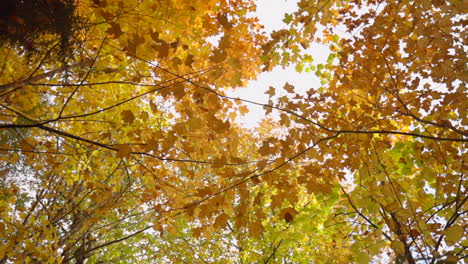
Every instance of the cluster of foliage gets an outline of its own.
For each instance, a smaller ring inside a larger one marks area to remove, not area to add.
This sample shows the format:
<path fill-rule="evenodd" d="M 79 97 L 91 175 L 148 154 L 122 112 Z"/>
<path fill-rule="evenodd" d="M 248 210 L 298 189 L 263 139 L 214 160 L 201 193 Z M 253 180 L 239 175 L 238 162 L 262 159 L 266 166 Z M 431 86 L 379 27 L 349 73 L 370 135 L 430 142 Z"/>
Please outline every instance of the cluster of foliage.
<path fill-rule="evenodd" d="M 366 1 L 304 0 L 298 2 L 298 11 L 284 16 L 285 28 L 267 35 L 252 13 L 257 9 L 253 0 L 80 0 L 73 3 L 73 15 L 83 21 L 73 32 L 73 41 L 67 43 L 69 53 L 60 53 L 61 32 L 50 31 L 37 36 L 40 44 L 30 56 L 24 56 L 26 46 L 13 42 L 0 42 L 0 263 L 367 263 L 371 262 L 424 263 L 456 263 L 467 258 L 467 185 L 464 174 L 468 168 L 467 137 L 467 35 L 463 1 L 412 1 L 370 0 Z M 315 72 L 323 84 L 302 93 L 286 82 L 283 88 L 270 88 L 267 92 L 270 98 L 267 104 L 226 96 L 226 89 L 243 87 L 261 72 L 292 64 L 300 71 Z M 241 127 L 234 121 L 247 112 L 247 104 L 263 105 L 267 116 L 254 132 Z M 314 65 L 306 49 L 315 42 L 329 46 L 331 53 L 327 63 Z M 48 0 L 43 3 L 69 3 L 56 0 Z"/>
<path fill-rule="evenodd" d="M 77 16 L 74 12 L 76 3 L 72 0 L 4 0 L 0 9 L 0 41 L 19 46 L 23 46 L 23 50 L 29 54 L 38 50 L 38 46 L 47 46 L 59 37 L 60 41 L 61 53 L 62 59 L 67 58 L 66 54 L 73 35 L 73 31 L 78 27 L 79 21 Z"/>

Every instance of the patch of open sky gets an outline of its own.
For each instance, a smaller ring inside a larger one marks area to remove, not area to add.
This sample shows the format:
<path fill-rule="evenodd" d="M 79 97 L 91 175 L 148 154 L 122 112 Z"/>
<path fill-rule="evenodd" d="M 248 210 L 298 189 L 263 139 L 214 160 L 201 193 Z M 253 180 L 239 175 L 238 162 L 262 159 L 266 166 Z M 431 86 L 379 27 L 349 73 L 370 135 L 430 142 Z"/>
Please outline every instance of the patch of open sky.
<path fill-rule="evenodd" d="M 265 93 L 271 86 L 277 89 L 277 96 L 281 96 L 286 95 L 286 92 L 280 90 L 287 82 L 294 86 L 297 93 L 303 94 L 311 88 L 316 89 L 320 87 L 320 79 L 312 72 L 306 72 L 298 73 L 295 69 L 295 65 L 283 68 L 278 66 L 271 71 L 262 73 L 256 79 L 249 82 L 246 87 L 234 90 L 227 91 L 227 95 L 242 98 L 261 103 L 268 103 L 268 97 Z M 264 25 L 264 30 L 268 33 L 282 28 L 287 25 L 282 21 L 286 13 L 291 13 L 297 10 L 297 0 L 257 0 L 258 7 L 255 15 L 259 18 L 259 22 Z M 265 116 L 265 113 L 262 106 L 248 105 L 249 113 L 237 120 L 240 125 L 247 128 L 255 128 Z M 305 51 L 313 57 L 314 63 L 325 63 L 330 53 L 329 47 L 319 44 L 313 44 Z"/>

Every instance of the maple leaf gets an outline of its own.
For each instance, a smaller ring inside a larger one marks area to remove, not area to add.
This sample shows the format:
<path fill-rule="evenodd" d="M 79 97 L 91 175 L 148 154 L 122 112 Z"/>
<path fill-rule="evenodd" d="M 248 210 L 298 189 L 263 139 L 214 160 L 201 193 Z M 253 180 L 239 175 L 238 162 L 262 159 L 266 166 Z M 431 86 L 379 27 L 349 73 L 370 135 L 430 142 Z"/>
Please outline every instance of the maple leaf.
<path fill-rule="evenodd" d="M 121 113 L 122 119 L 125 123 L 130 124 L 132 124 L 134 122 L 135 118 L 135 116 L 134 116 L 132 111 L 130 110 L 123 110 Z"/>
<path fill-rule="evenodd" d="M 111 26 L 107 31 L 107 32 L 115 37 L 115 38 L 119 38 L 123 33 L 119 24 L 114 22 L 110 23 L 110 27 Z"/>
<path fill-rule="evenodd" d="M 244 115 L 248 113 L 249 111 L 248 107 L 244 105 L 243 105 L 239 107 L 239 110 L 242 115 Z"/>
<path fill-rule="evenodd" d="M 221 213 L 215 220 L 215 224 L 214 222 L 215 227 L 219 228 L 223 228 L 226 227 L 227 223 L 228 219 L 229 221 L 229 216 L 224 213 Z"/>
<path fill-rule="evenodd" d="M 274 87 L 270 86 L 267 92 L 264 93 L 268 95 L 269 95 L 270 98 L 274 96 L 276 91 L 276 89 Z"/>
<path fill-rule="evenodd" d="M 462 226 L 458 225 L 457 225 L 446 229 L 445 231 L 444 229 L 444 233 L 446 237 L 446 241 L 450 242 L 451 243 L 455 243 L 457 242 L 463 237 L 464 233 L 464 229 Z"/>
<path fill-rule="evenodd" d="M 214 62 L 215 63 L 219 63 L 223 61 L 227 58 L 227 53 L 220 49 L 218 49 L 214 51 L 212 57 L 211 55 L 210 60 Z"/>
<path fill-rule="evenodd" d="M 260 238 L 262 234 L 264 231 L 263 225 L 260 222 L 256 221 L 249 224 L 249 235 L 255 238 Z"/>
<path fill-rule="evenodd" d="M 157 51 L 159 59 L 164 59 L 168 57 L 170 50 L 171 46 L 166 42 L 162 40 L 160 40 L 155 44 L 153 46 L 156 51 Z"/>
<path fill-rule="evenodd" d="M 295 217 L 298 213 L 294 208 L 283 208 L 280 213 L 282 217 L 287 223 L 291 223 L 293 221 Z"/>
<path fill-rule="evenodd" d="M 293 86 L 287 82 L 286 82 L 283 88 L 289 93 L 294 93 L 294 86 Z"/>
<path fill-rule="evenodd" d="M 152 101 L 150 101 L 149 104 L 150 104 L 150 108 L 154 114 L 157 114 L 158 112 L 158 108 L 156 104 Z"/>
<path fill-rule="evenodd" d="M 171 92 L 177 100 L 178 99 L 179 99 L 185 95 L 185 88 L 183 84 L 181 83 L 176 83 L 175 85 L 171 87 Z"/>
<path fill-rule="evenodd" d="M 192 67 L 192 65 L 194 62 L 194 55 L 190 54 L 186 57 L 184 64 L 189 67 Z"/>
<path fill-rule="evenodd" d="M 116 145 L 117 151 L 117 157 L 122 158 L 124 158 L 129 157 L 132 151 L 131 146 L 128 144 L 121 144 L 117 146 Z"/>
<path fill-rule="evenodd" d="M 229 30 L 233 27 L 233 23 L 229 22 L 229 20 L 227 16 L 227 14 L 219 14 L 217 17 L 217 19 L 222 26 L 228 30 Z"/>

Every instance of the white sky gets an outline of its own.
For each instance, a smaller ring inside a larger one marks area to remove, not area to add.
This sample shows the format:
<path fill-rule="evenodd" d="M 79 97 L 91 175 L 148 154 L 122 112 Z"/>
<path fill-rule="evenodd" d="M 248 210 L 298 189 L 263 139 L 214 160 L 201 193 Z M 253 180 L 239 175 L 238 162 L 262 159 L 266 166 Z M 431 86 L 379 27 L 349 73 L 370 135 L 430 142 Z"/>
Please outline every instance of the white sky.
<path fill-rule="evenodd" d="M 241 88 L 234 91 L 229 91 L 228 95 L 236 96 L 242 98 L 262 103 L 268 103 L 268 97 L 265 93 L 271 85 L 276 88 L 281 88 L 287 82 L 294 86 L 296 92 L 304 92 L 312 88 L 318 88 L 320 84 L 318 79 L 313 72 L 307 73 L 297 73 L 293 66 L 284 69 L 277 67 L 270 72 L 266 72 L 259 75 L 257 80 L 249 82 L 246 88 Z M 269 33 L 274 30 L 281 28 L 286 25 L 282 22 L 285 12 L 290 13 L 297 10 L 297 0 L 257 0 L 257 15 L 261 23 L 265 25 L 265 30 Z M 264 110 L 259 106 L 248 105 L 250 112 L 238 120 L 240 124 L 246 127 L 251 128 L 255 127 L 264 115 Z M 314 58 L 314 63 L 324 63 L 329 55 L 329 51 L 327 47 L 318 44 L 314 44 L 306 51 Z M 277 95 L 282 95 L 281 91 L 277 91 Z"/>

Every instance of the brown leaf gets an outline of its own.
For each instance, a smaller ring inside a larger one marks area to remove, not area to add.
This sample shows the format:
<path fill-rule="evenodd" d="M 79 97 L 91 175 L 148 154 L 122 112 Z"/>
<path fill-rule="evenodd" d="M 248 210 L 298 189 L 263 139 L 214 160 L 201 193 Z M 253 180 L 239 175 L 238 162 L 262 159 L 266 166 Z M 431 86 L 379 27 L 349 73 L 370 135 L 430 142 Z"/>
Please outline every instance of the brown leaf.
<path fill-rule="evenodd" d="M 123 110 L 121 113 L 122 119 L 125 123 L 130 124 L 134 123 L 135 117 L 132 112 L 133 111 L 127 110 Z"/>
<path fill-rule="evenodd" d="M 283 218 L 287 223 L 291 223 L 294 219 L 295 217 L 298 213 L 294 208 L 288 207 L 290 208 L 286 208 L 282 209 L 280 213 Z"/>
<path fill-rule="evenodd" d="M 224 228 L 227 224 L 228 219 L 229 221 L 229 216 L 227 214 L 223 213 L 219 215 L 218 216 L 215 220 L 214 226 L 218 228 Z"/>
<path fill-rule="evenodd" d="M 113 22 L 110 23 L 110 28 L 107 29 L 107 33 L 114 36 L 115 38 L 119 38 L 123 33 L 123 31 L 121 29 L 120 24 Z"/>
<path fill-rule="evenodd" d="M 129 144 L 119 144 L 121 145 L 117 145 L 116 147 L 118 151 L 117 152 L 117 157 L 121 158 L 125 158 L 130 156 L 131 152 L 132 152 L 131 147 Z"/>
<path fill-rule="evenodd" d="M 270 86 L 267 92 L 264 93 L 270 96 L 268 97 L 273 97 L 275 95 L 276 89 L 274 87 Z"/>
<path fill-rule="evenodd" d="M 256 238 L 260 238 L 262 234 L 264 231 L 264 229 L 261 223 L 262 222 L 256 221 L 249 223 L 249 235 Z"/>
<path fill-rule="evenodd" d="M 189 67 L 192 67 L 192 65 L 194 61 L 194 56 L 192 54 L 188 54 L 185 60 L 184 64 Z"/>
<path fill-rule="evenodd" d="M 219 63 L 225 60 L 227 56 L 227 54 L 222 50 L 218 49 L 214 51 L 212 56 L 210 56 L 210 60 L 215 63 Z"/>
<path fill-rule="evenodd" d="M 286 82 L 283 88 L 289 93 L 294 93 L 294 86 L 290 84 L 287 82 Z"/>
<path fill-rule="evenodd" d="M 229 22 L 229 20 L 226 14 L 220 14 L 222 15 L 218 15 L 217 18 L 218 22 L 226 29 L 229 30 L 233 27 L 233 23 Z"/>
<path fill-rule="evenodd" d="M 163 40 L 159 40 L 156 44 L 153 45 L 153 48 L 158 52 L 158 56 L 160 59 L 164 59 L 168 57 L 170 49 L 170 44 L 169 44 Z"/>

